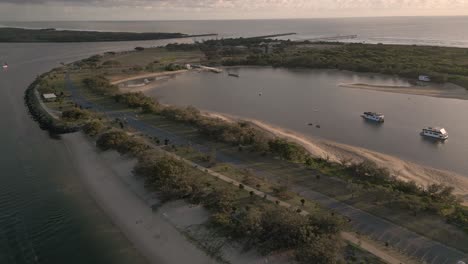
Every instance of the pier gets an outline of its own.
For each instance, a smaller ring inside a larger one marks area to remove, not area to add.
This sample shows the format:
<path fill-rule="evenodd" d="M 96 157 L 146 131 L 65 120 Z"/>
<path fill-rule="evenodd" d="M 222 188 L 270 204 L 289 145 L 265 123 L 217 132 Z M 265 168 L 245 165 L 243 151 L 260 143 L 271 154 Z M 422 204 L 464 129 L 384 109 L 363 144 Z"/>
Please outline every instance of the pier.
<path fill-rule="evenodd" d="M 354 39 L 358 37 L 358 35 L 337 35 L 333 36 L 327 36 L 314 38 L 308 39 L 305 40 L 312 41 L 316 41 L 314 42 L 321 41 L 330 41 L 339 40 L 350 39 Z"/>
<path fill-rule="evenodd" d="M 295 35 L 298 33 L 281 33 L 279 34 L 266 35 L 247 38 L 248 39 L 259 39 L 268 38 L 281 37 L 286 36 Z"/>

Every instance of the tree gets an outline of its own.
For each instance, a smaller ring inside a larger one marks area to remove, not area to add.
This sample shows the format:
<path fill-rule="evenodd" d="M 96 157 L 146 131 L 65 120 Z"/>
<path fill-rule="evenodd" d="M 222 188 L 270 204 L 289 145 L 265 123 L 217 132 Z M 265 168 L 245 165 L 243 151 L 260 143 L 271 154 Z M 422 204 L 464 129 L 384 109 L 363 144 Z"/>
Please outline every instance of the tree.
<path fill-rule="evenodd" d="M 341 243 L 337 243 L 338 239 L 335 237 L 330 238 L 326 236 L 315 236 L 310 242 L 303 245 L 296 253 L 296 259 L 301 263 L 310 264 L 308 263 L 321 264 L 334 264 L 339 263 L 339 254 L 342 247 Z"/>
<path fill-rule="evenodd" d="M 73 108 L 73 109 L 65 111 L 62 112 L 62 118 L 68 121 L 74 121 L 83 120 L 89 118 L 90 114 L 88 111 L 77 108 Z"/>
<path fill-rule="evenodd" d="M 91 136 L 95 136 L 97 135 L 104 129 L 104 125 L 100 121 L 96 120 L 92 120 L 92 121 L 87 122 L 83 128 L 83 130 L 87 135 Z"/>

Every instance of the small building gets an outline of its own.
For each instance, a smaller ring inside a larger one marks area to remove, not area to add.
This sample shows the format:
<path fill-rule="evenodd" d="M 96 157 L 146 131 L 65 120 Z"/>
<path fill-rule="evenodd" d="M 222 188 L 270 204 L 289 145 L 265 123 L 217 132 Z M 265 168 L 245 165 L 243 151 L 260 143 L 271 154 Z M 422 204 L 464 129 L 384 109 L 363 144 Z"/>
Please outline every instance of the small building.
<path fill-rule="evenodd" d="M 187 70 L 191 70 L 192 68 L 192 66 L 190 64 L 186 64 L 185 67 Z"/>
<path fill-rule="evenodd" d="M 42 96 L 45 101 L 54 101 L 58 98 L 57 97 L 54 93 L 46 93 L 48 94 L 43 94 Z"/>
<path fill-rule="evenodd" d="M 419 81 L 428 82 L 432 81 L 431 80 L 429 76 L 425 75 L 419 75 Z"/>

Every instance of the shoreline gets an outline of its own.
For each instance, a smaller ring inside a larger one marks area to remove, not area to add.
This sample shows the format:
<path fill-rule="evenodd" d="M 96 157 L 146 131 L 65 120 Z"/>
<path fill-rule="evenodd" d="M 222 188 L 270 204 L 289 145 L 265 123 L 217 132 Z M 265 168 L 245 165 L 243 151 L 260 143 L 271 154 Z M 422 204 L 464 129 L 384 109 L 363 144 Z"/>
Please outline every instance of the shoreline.
<path fill-rule="evenodd" d="M 63 135 L 63 139 L 68 150 L 76 157 L 76 167 L 82 171 L 82 180 L 93 198 L 98 205 L 141 254 L 151 263 L 158 264 L 182 263 L 213 264 L 218 263 L 189 241 L 174 225 L 164 212 L 159 210 L 153 211 L 151 207 L 159 202 L 153 193 L 144 192 L 144 184 L 134 177 L 132 171 L 135 161 L 121 156 L 117 153 L 113 152 L 98 153 L 88 139 L 81 133 Z"/>
<path fill-rule="evenodd" d="M 468 177 L 455 172 L 434 168 L 409 161 L 406 161 L 398 157 L 383 153 L 359 147 L 331 141 L 323 139 L 313 138 L 302 134 L 269 124 L 260 120 L 251 119 L 228 114 L 202 110 L 202 114 L 209 117 L 218 118 L 228 122 L 235 122 L 235 120 L 241 120 L 249 122 L 261 130 L 271 135 L 276 136 L 290 140 L 306 148 L 312 156 L 324 158 L 334 162 L 341 163 L 342 160 L 348 160 L 354 162 L 360 162 L 366 160 L 374 162 L 381 167 L 387 168 L 396 176 L 400 179 L 406 181 L 413 181 L 420 185 L 425 187 L 431 184 L 443 184 L 449 186 L 454 187 L 454 193 L 462 197 L 462 205 L 468 205 Z M 445 83 L 446 89 L 438 87 L 394 86 L 359 84 L 340 84 L 337 86 L 347 88 L 404 94 L 468 100 L 468 91 L 461 87 L 450 83 Z M 131 88 L 126 92 L 144 92 L 156 88 L 160 84 L 156 83 L 152 85 L 150 84 L 141 87 Z M 168 72 L 162 72 L 157 76 L 166 76 Z M 187 69 L 174 74 L 188 73 Z M 137 79 L 143 77 L 135 77 L 131 79 Z M 121 93 L 126 90 L 120 88 Z M 239 67 L 234 65 L 232 68 Z"/>
<path fill-rule="evenodd" d="M 440 85 L 443 87 L 427 86 L 399 86 L 377 85 L 361 83 L 342 83 L 338 84 L 338 88 L 339 87 L 364 90 L 373 91 L 393 93 L 401 94 L 414 95 L 427 96 L 441 98 L 448 98 L 453 99 L 468 100 L 468 91 L 464 88 L 451 83 L 445 83 Z"/>
<path fill-rule="evenodd" d="M 227 114 L 206 111 L 202 111 L 204 115 L 209 117 L 222 119 L 228 122 L 235 122 L 238 120 L 246 121 L 260 129 L 272 135 L 287 139 L 304 147 L 312 156 L 327 159 L 333 162 L 341 163 L 344 159 L 353 162 L 360 162 L 366 160 L 374 162 L 381 167 L 387 168 L 400 179 L 406 181 L 415 181 L 418 185 L 427 186 L 431 184 L 444 184 L 448 186 L 454 187 L 454 193 L 461 196 L 464 205 L 468 205 L 468 177 L 449 171 L 437 169 L 403 160 L 397 157 L 382 153 L 358 147 L 321 139 L 314 138 L 276 126 L 267 123 L 259 120 L 246 118 Z"/>
<path fill-rule="evenodd" d="M 123 78 L 112 80 L 114 78 L 110 78 L 111 80 L 110 84 L 114 85 L 118 85 L 122 83 L 134 80 L 138 80 L 139 79 L 156 77 L 169 76 L 175 75 L 187 72 L 189 70 L 178 70 L 176 71 L 166 71 L 151 73 L 145 73 L 131 76 L 127 76 Z M 127 88 L 127 89 L 131 89 L 135 87 L 129 87 L 131 88 Z"/>

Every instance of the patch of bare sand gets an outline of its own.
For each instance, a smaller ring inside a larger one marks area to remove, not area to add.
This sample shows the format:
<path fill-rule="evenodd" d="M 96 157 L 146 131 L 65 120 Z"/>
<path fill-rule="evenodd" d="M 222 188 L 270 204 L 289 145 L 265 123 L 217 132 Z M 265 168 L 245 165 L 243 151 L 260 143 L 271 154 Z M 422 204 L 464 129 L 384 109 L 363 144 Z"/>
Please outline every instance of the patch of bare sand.
<path fill-rule="evenodd" d="M 165 76 L 170 76 L 184 73 L 188 70 L 179 70 L 177 71 L 168 71 L 152 73 L 145 73 L 136 75 L 128 76 L 112 76 L 108 77 L 111 79 L 111 84 L 116 85 L 117 85 L 124 82 L 146 78 L 151 78 Z"/>
<path fill-rule="evenodd" d="M 440 86 L 436 86 L 432 85 L 428 86 L 394 86 L 378 85 L 359 83 L 351 83 L 349 84 L 339 84 L 340 87 L 350 88 L 357 89 L 375 91 L 395 93 L 414 95 L 431 96 L 431 97 L 448 98 L 468 100 L 468 91 L 461 87 L 453 84 L 447 83 Z"/>
<path fill-rule="evenodd" d="M 157 199 L 150 193 L 145 190 L 143 182 L 133 176 L 132 171 L 135 161 L 127 159 L 114 152 L 99 153 L 95 150 L 95 146 L 80 133 L 63 135 L 65 144 L 76 158 L 76 166 L 80 169 L 82 178 L 90 193 L 97 203 L 139 251 L 148 259 L 149 263 L 186 263 L 213 264 L 218 263 L 186 239 L 171 222 L 171 218 L 166 216 L 164 212 L 152 210 L 151 206 L 157 203 Z"/>
<path fill-rule="evenodd" d="M 389 169 L 395 176 L 402 180 L 409 181 L 413 181 L 420 185 L 425 186 L 436 183 L 454 187 L 454 192 L 462 198 L 465 204 L 468 204 L 468 177 L 453 172 L 431 168 L 397 158 L 393 156 L 377 152 L 362 148 L 325 140 L 321 139 L 316 139 L 263 122 L 255 119 L 241 118 L 235 116 L 224 114 L 209 112 L 204 112 L 206 116 L 217 118 L 230 122 L 235 122 L 239 120 L 247 121 L 261 129 L 276 136 L 284 138 L 301 145 L 307 149 L 313 156 L 327 159 L 334 162 L 342 163 L 342 161 L 359 162 L 366 160 L 374 162 L 379 166 Z"/>
<path fill-rule="evenodd" d="M 166 203 L 162 204 L 155 194 L 146 190 L 143 180 L 133 175 L 132 171 L 136 163 L 134 159 L 124 157 L 113 151 L 97 152 L 95 146 L 84 136 L 80 133 L 63 135 L 66 145 L 76 158 L 76 165 L 80 169 L 82 178 L 92 196 L 99 205 L 133 244 L 138 251 L 148 259 L 149 263 L 161 264 L 172 263 L 216 264 L 220 262 L 207 255 L 204 249 L 199 248 L 199 244 L 209 248 L 216 248 L 220 246 L 217 242 L 222 241 L 222 245 L 219 249 L 223 259 L 232 264 L 255 264 L 260 263 L 283 264 L 291 263 L 290 258 L 274 254 L 267 256 L 263 256 L 254 250 L 246 251 L 240 246 L 223 237 L 216 231 L 206 228 L 210 214 L 204 207 L 189 204 L 181 200 Z"/>

